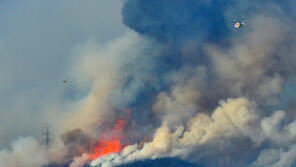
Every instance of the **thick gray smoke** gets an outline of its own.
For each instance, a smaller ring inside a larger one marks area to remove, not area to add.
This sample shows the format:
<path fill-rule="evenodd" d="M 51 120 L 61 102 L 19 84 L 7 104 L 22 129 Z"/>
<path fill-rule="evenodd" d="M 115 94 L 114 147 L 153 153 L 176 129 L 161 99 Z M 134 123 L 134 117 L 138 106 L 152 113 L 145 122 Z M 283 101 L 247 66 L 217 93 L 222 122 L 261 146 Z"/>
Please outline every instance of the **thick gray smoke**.
<path fill-rule="evenodd" d="M 269 1 L 195 0 L 126 0 L 122 9 L 123 23 L 131 29 L 120 37 L 105 44 L 90 40 L 75 47 L 72 52 L 72 65 L 68 71 L 77 87 L 88 92 L 84 97 L 67 104 L 66 109 L 72 111 L 62 115 L 60 124 L 61 141 L 52 151 L 44 163 L 54 162 L 60 164 L 71 161 L 70 167 L 80 167 L 86 164 L 106 167 L 129 163 L 137 160 L 167 157 L 178 157 L 202 166 L 271 166 L 275 167 L 296 165 L 296 133 L 295 96 L 296 84 L 295 77 L 296 57 L 295 2 L 284 0 L 280 2 L 273 0 Z M 112 129 L 117 126 L 118 120 L 124 121 L 123 133 L 117 138 L 122 149 L 102 156 L 93 157 L 97 143 L 105 134 L 112 134 Z M 239 18 L 247 18 L 245 28 L 235 30 L 230 22 Z M 14 155 L 14 148 L 9 154 Z"/>
<path fill-rule="evenodd" d="M 134 133 L 140 133 L 148 128 L 154 128 L 154 134 L 148 133 L 149 139 L 139 146 L 141 139 L 136 136 L 135 144 L 127 147 L 120 153 L 113 154 L 99 158 L 90 164 L 94 165 L 112 166 L 140 159 L 166 157 L 180 157 L 193 162 L 207 166 L 292 166 L 295 159 L 295 119 L 294 108 L 284 101 L 295 99 L 288 90 L 294 88 L 296 58 L 295 51 L 295 16 L 293 2 L 285 1 L 263 1 L 259 2 L 251 1 L 240 2 L 224 1 L 174 1 L 164 0 L 160 1 L 128 0 L 123 8 L 123 22 L 137 32 L 142 40 L 159 44 L 153 47 L 141 48 L 146 51 L 161 50 L 148 56 L 144 54 L 138 55 L 138 66 L 131 66 L 125 77 L 129 78 L 129 82 L 125 83 L 119 96 L 125 96 L 126 91 L 133 94 L 131 101 L 125 101 L 126 107 L 133 107 L 132 113 L 135 122 L 139 125 Z M 236 30 L 227 22 L 240 17 L 248 17 L 245 28 Z M 144 116 L 150 120 L 150 125 L 140 124 Z M 135 89 L 130 89 L 132 84 L 141 84 Z M 145 74 L 149 76 L 143 77 L 137 73 Z M 139 72 L 139 66 L 145 70 Z M 147 62 L 142 65 L 141 60 Z M 145 108 L 139 105 L 145 104 Z"/>

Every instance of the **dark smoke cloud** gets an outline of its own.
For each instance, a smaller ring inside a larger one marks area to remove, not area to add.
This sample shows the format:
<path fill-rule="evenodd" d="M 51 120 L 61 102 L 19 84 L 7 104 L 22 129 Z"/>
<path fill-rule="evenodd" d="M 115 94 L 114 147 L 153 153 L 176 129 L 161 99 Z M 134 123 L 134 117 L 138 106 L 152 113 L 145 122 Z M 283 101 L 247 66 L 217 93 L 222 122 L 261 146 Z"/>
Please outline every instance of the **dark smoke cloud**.
<path fill-rule="evenodd" d="M 131 111 L 130 119 L 126 125 L 123 136 L 123 145 L 129 145 L 119 153 L 107 155 L 90 162 L 94 166 L 113 166 L 147 158 L 178 157 L 202 166 L 291 166 L 296 158 L 295 140 L 296 134 L 295 108 L 292 104 L 295 98 L 290 92 L 295 88 L 296 55 L 295 24 L 295 2 L 287 1 L 272 1 L 180 0 L 126 0 L 122 9 L 123 23 L 130 28 L 131 32 L 125 34 L 121 37 L 104 45 L 98 44 L 92 40 L 72 50 L 75 58 L 72 72 L 77 83 L 88 88 L 89 92 L 85 97 L 71 106 L 75 112 L 65 121 L 67 132 L 61 135 L 63 152 L 61 158 L 71 162 L 70 167 L 80 167 L 89 162 L 88 154 L 102 133 L 112 129 L 117 120 L 125 117 L 127 108 Z M 234 19 L 248 17 L 245 28 L 236 30 L 230 22 Z"/>
<path fill-rule="evenodd" d="M 170 42 L 172 43 L 187 40 L 197 40 L 201 41 L 204 39 L 211 41 L 219 41 L 232 34 L 228 23 L 237 19 L 250 17 L 254 15 L 266 13 L 276 17 L 286 16 L 287 17 L 293 17 L 293 2 L 285 0 L 281 1 L 258 1 L 252 0 L 240 1 L 224 0 L 222 1 L 216 0 L 153 0 L 149 1 L 145 0 L 127 0 L 122 10 L 123 19 L 123 23 L 134 30 L 139 33 L 156 39 L 161 42 Z M 262 6 L 267 6 L 263 10 Z"/>
<path fill-rule="evenodd" d="M 85 152 L 90 151 L 90 150 L 94 145 L 94 140 L 86 134 L 80 129 L 76 129 L 76 130 L 69 131 L 61 135 L 61 139 L 66 146 L 67 152 L 67 157 L 64 158 L 66 158 L 65 161 L 71 161 L 71 158 L 75 156 L 77 156 Z"/>
<path fill-rule="evenodd" d="M 229 30 L 226 25 L 226 21 L 222 14 L 225 11 L 226 7 L 233 3 L 233 1 L 212 1 L 208 0 L 204 1 L 188 0 L 172 0 L 168 1 L 162 0 L 153 0 L 149 1 L 141 0 L 128 0 L 125 4 L 122 10 L 123 20 L 124 24 L 128 26 L 141 34 L 147 35 L 157 39 L 159 41 L 164 41 L 168 42 L 181 41 L 191 39 L 203 40 L 205 38 L 209 40 L 218 40 L 226 36 Z"/>
<path fill-rule="evenodd" d="M 146 87 L 139 88 L 132 96 L 136 98 L 126 105 L 134 108 L 134 119 L 141 120 L 144 115 L 138 114 L 141 100 L 150 102 L 144 109 L 144 113 L 148 112 L 157 117 L 150 117 L 149 121 L 159 127 L 153 131 L 154 137 L 140 147 L 135 145 L 125 149 L 131 153 L 127 155 L 123 152 L 116 158 L 110 157 L 99 159 L 92 164 L 116 164 L 120 162 L 128 162 L 135 159 L 160 157 L 165 156 L 179 156 L 199 164 L 209 166 L 232 166 L 237 165 L 262 166 L 290 166 L 293 161 L 285 161 L 286 157 L 294 155 L 294 142 L 292 129 L 295 123 L 294 106 L 289 102 L 295 98 L 288 93 L 294 87 L 295 73 L 296 58 L 295 51 L 295 3 L 291 1 L 226 1 L 210 0 L 206 1 L 180 0 L 150 0 L 127 0 L 122 10 L 124 24 L 133 29 L 144 39 L 162 46 L 159 55 L 148 58 L 161 61 L 151 61 L 146 63 L 154 63 L 151 68 L 158 81 Z M 248 18 L 245 29 L 235 30 L 229 22 L 239 18 Z M 124 85 L 128 85 L 139 80 L 149 82 L 137 77 L 137 68 L 131 67 L 130 72 L 126 76 L 132 76 L 130 82 Z M 269 160 L 267 156 L 270 151 L 274 155 L 273 160 Z M 147 55 L 143 54 L 139 56 L 138 60 L 145 60 Z M 137 130 L 145 129 L 145 125 L 141 125 Z M 287 139 L 283 139 L 280 134 L 286 134 Z M 137 96 L 142 93 L 147 96 Z M 157 46 L 149 50 L 156 50 Z M 153 94 L 146 93 L 152 90 Z M 276 111 L 280 109 L 286 111 Z"/>
<path fill-rule="evenodd" d="M 234 39 L 238 36 L 244 35 L 249 36 L 246 31 L 233 32 L 232 25 L 230 22 L 238 18 L 249 18 L 248 22 L 254 26 L 261 27 L 262 31 L 266 30 L 267 26 L 277 26 L 274 24 L 269 24 L 274 20 L 262 17 L 256 20 L 254 18 L 259 15 L 283 19 L 282 25 L 290 24 L 293 28 L 292 1 L 255 1 L 251 0 L 247 1 L 228 1 L 206 0 L 202 1 L 184 0 L 186 1 L 179 0 L 175 1 L 163 0 L 158 1 L 154 0 L 150 1 L 140 0 L 128 0 L 125 4 L 122 10 L 123 20 L 124 24 L 139 33 L 154 39 L 162 44 L 169 45 L 168 49 L 163 51 L 161 57 L 157 63 L 161 64 L 157 71 L 163 76 L 172 70 L 179 70 L 184 65 L 193 63 L 196 64 L 202 64 L 208 67 L 209 79 L 212 88 L 216 90 L 221 88 L 224 84 L 241 84 L 235 83 L 229 80 L 223 83 L 217 79 L 217 72 L 213 70 L 217 64 L 211 60 L 213 56 L 206 54 L 201 47 L 211 41 L 216 41 L 216 48 L 222 49 L 217 52 L 224 52 L 222 50 L 234 48 L 239 44 L 242 38 Z M 273 48 L 274 52 L 269 55 L 269 59 L 261 63 L 264 68 L 266 74 L 272 77 L 275 73 L 279 73 L 285 80 L 292 76 L 292 71 L 296 69 L 289 61 L 296 61 L 292 56 L 282 57 L 282 54 L 289 54 L 294 51 L 290 49 L 294 44 L 294 38 L 288 35 L 293 32 L 287 29 L 283 26 L 285 33 L 283 38 L 287 41 L 281 41 L 281 44 Z M 253 90 L 256 84 L 251 83 L 241 88 L 242 94 L 230 92 L 230 93 L 214 91 L 216 95 L 206 95 L 209 96 L 218 96 L 216 101 L 229 96 L 236 97 L 243 94 L 253 98 L 258 95 L 254 92 L 258 89 Z M 261 42 L 273 39 L 262 36 Z M 271 36 L 268 32 L 263 35 Z M 258 40 L 255 37 L 251 40 Z M 208 100 L 209 104 L 213 100 Z M 262 6 L 267 6 L 263 9 L 262 10 Z M 269 82 L 267 78 L 265 82 Z M 279 38 L 275 35 L 274 38 Z M 165 66 L 169 68 L 162 68 Z"/>

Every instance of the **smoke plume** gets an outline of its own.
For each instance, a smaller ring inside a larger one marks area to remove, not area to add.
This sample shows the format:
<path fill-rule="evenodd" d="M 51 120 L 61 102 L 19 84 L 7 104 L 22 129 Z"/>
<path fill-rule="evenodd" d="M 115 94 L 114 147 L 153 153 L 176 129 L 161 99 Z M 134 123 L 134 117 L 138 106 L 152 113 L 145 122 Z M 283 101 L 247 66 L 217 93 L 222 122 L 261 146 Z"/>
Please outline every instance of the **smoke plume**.
<path fill-rule="evenodd" d="M 286 0 L 280 1 L 273 0 L 269 1 L 195 0 L 125 0 L 122 9 L 122 21 L 130 30 L 116 39 L 103 44 L 92 39 L 78 45 L 72 51 L 72 63 L 68 71 L 78 89 L 85 92 L 84 96 L 68 103 L 65 108 L 70 111 L 61 114 L 62 121 L 58 123 L 61 134 L 59 142 L 45 159 L 42 154 L 38 154 L 35 166 L 70 163 L 69 167 L 80 167 L 84 165 L 108 167 L 131 163 L 139 160 L 175 157 L 203 166 L 288 166 L 296 165 L 296 139 L 295 90 L 296 55 L 295 2 Z M 23 155 L 15 143 L 10 151 L 0 151 L 0 163 L 8 163 L 19 154 Z M 238 29 L 233 28 L 232 21 L 240 18 L 246 18 L 245 27 Z M 25 156 L 11 163 L 21 163 L 28 167 L 28 157 Z M 29 138 L 27 147 L 39 149 Z"/>
<path fill-rule="evenodd" d="M 131 108 L 132 120 L 137 125 L 142 125 L 134 129 L 134 141 L 120 152 L 101 157 L 91 162 L 91 166 L 113 166 L 147 158 L 180 157 L 198 164 L 209 166 L 276 166 L 292 166 L 295 158 L 294 151 L 295 135 L 294 131 L 295 123 L 294 108 L 288 105 L 284 105 L 283 97 L 287 95 L 283 92 L 289 82 L 294 82 L 295 72 L 295 31 L 293 27 L 295 23 L 293 10 L 289 1 L 284 1 L 280 3 L 276 1 L 262 2 L 249 1 L 245 2 L 219 1 L 170 1 L 166 0 L 158 1 L 128 0 L 122 10 L 123 22 L 139 34 L 139 39 L 156 45 L 150 46 L 143 50 L 157 51 L 147 56 L 146 54 L 137 55 L 138 64 L 127 68 L 132 68 L 119 83 L 123 85 L 118 97 L 125 96 L 126 92 L 132 92 L 133 98 L 124 101 L 124 106 Z M 237 30 L 233 29 L 228 22 L 239 17 L 248 17 L 246 28 Z M 135 89 L 129 90 L 130 86 L 140 81 L 144 86 L 140 86 Z M 148 125 L 141 122 L 144 118 L 151 120 Z M 142 133 L 149 138 L 139 137 L 137 133 Z M 139 65 L 145 71 L 138 71 Z M 138 73 L 144 75 L 151 74 L 142 78 Z M 151 133 L 146 130 L 153 129 Z M 267 7 L 262 10 L 262 5 Z M 123 81 L 128 78 L 128 83 Z M 146 63 L 142 64 L 143 59 Z"/>

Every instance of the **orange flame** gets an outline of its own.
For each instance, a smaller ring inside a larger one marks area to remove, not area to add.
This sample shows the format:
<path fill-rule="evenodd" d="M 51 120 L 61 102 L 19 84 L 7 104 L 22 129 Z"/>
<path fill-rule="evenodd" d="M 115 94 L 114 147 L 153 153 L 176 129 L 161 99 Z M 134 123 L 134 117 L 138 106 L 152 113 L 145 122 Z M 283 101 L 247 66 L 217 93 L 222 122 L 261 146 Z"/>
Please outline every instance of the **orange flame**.
<path fill-rule="evenodd" d="M 107 155 L 111 153 L 117 153 L 121 151 L 122 149 L 121 141 L 122 139 L 123 131 L 127 121 L 128 121 L 130 112 L 128 109 L 127 111 L 126 111 L 128 115 L 127 119 L 122 120 L 118 120 L 112 131 L 109 135 L 106 133 L 103 134 L 98 141 L 98 143 L 95 147 L 94 149 L 94 153 L 89 155 L 90 159 L 93 160 L 99 157 Z"/>

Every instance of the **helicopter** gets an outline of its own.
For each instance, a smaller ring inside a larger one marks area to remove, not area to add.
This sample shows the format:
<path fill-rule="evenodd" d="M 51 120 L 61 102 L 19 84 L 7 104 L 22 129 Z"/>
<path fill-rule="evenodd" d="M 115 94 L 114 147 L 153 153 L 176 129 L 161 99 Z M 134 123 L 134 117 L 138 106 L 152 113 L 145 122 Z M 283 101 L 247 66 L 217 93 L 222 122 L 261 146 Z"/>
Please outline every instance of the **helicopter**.
<path fill-rule="evenodd" d="M 237 20 L 230 22 L 233 23 L 234 23 L 234 28 L 238 29 L 241 28 L 245 27 L 245 22 L 243 21 L 247 19 L 248 18 L 245 18 L 241 19 L 235 19 Z"/>

